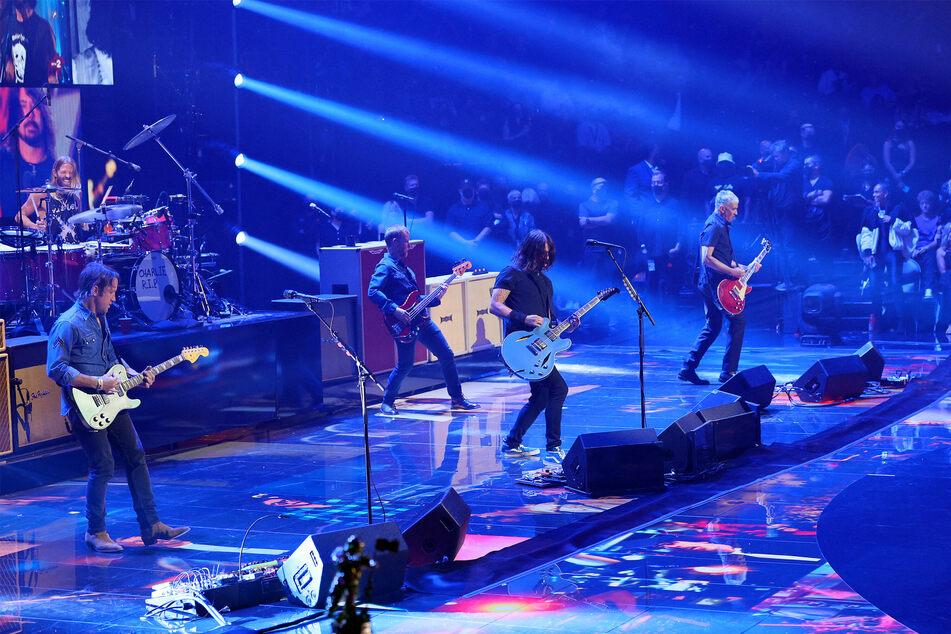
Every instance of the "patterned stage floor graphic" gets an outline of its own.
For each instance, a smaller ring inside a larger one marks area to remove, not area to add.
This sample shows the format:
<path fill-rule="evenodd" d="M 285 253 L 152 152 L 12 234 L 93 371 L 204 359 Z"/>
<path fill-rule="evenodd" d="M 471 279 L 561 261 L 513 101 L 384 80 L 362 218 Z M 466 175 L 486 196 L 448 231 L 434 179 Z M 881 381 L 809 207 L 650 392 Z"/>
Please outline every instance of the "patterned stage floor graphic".
<path fill-rule="evenodd" d="M 818 515 L 837 493 L 863 476 L 948 444 L 951 401 L 939 401 L 908 418 L 828 454 L 727 491 L 719 490 L 701 502 L 637 526 L 617 526 L 614 537 L 566 556 L 537 561 L 532 570 L 461 596 L 437 596 L 407 591 L 402 601 L 373 613 L 375 632 L 695 632 L 839 632 L 907 630 L 854 593 L 838 578 L 819 551 L 815 534 Z M 242 536 L 252 521 L 271 512 L 291 516 L 261 520 L 248 538 L 244 561 L 272 559 L 295 548 L 305 535 L 358 526 L 366 522 L 361 419 L 358 411 L 322 424 L 267 431 L 150 460 L 153 483 L 163 521 L 193 526 L 185 541 L 147 549 L 141 546 L 130 498 L 119 469 L 109 492 L 109 531 L 127 549 L 120 557 L 91 553 L 83 544 L 84 481 L 67 481 L 0 499 L 0 632 L 208 632 L 217 626 L 210 618 L 169 626 L 142 618 L 151 585 L 198 567 L 234 569 Z M 632 498 L 589 499 L 561 488 L 535 489 L 514 483 L 524 471 L 540 467 L 540 460 L 502 458 L 499 443 L 527 394 L 527 386 L 500 373 L 465 385 L 466 395 L 482 408 L 462 415 L 449 412 L 444 389 L 397 401 L 403 416 L 387 419 L 371 409 L 371 454 L 375 483 L 388 517 L 417 507 L 452 485 L 473 510 L 462 559 L 475 559 L 629 502 Z M 571 387 L 565 412 L 565 448 L 581 433 L 639 426 L 637 349 L 579 346 L 558 365 Z M 794 446 L 883 401 L 866 398 L 838 407 L 807 409 L 793 406 L 780 394 L 763 418 L 763 443 Z M 662 430 L 710 390 L 675 380 L 684 349 L 669 347 L 647 356 L 648 424 Z M 780 383 L 793 380 L 816 359 L 852 351 L 747 346 L 744 367 L 766 362 Z M 226 614 L 232 623 L 258 630 L 309 614 L 280 602 Z M 897 347 L 886 349 L 887 374 L 906 369 L 920 376 L 931 372 L 947 355 Z M 288 632 L 330 632 L 330 623 L 324 618 Z M 540 420 L 530 431 L 525 444 L 540 446 L 545 426 Z M 374 520 L 383 519 L 375 499 Z"/>

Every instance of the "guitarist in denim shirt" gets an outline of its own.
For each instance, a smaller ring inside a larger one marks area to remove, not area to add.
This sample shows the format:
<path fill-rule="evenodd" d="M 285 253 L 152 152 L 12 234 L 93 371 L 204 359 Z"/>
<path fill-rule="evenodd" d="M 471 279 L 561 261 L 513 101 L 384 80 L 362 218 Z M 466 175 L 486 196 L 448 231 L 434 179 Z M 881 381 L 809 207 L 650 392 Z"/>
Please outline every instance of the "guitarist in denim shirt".
<path fill-rule="evenodd" d="M 110 426 L 98 431 L 86 428 L 69 396 L 70 388 L 76 387 L 103 392 L 115 392 L 120 380 L 109 371 L 111 367 L 121 362 L 114 348 L 105 315 L 115 298 L 119 277 L 116 271 L 98 262 L 91 262 L 80 273 L 76 304 L 61 315 L 52 327 L 48 340 L 47 361 L 47 375 L 63 388 L 61 413 L 68 418 L 70 428 L 84 450 L 89 463 L 89 473 L 86 492 L 86 516 L 89 526 L 84 538 L 88 547 L 98 552 L 117 553 L 124 549 L 109 536 L 105 526 L 107 485 L 114 472 L 113 448 L 122 456 L 126 466 L 126 475 L 143 542 L 147 547 L 158 540 L 174 539 L 189 531 L 187 527 L 171 528 L 159 520 L 155 504 L 143 447 L 127 412 L 121 412 Z M 155 378 L 148 367 L 145 371 L 145 386 L 150 387 Z M 130 376 L 139 374 L 125 366 Z"/>
<path fill-rule="evenodd" d="M 410 317 L 407 311 L 400 308 L 412 292 L 420 290 L 415 274 L 406 263 L 410 242 L 409 231 L 405 226 L 397 225 L 388 228 L 384 236 L 387 252 L 376 266 L 370 281 L 368 291 L 369 298 L 386 315 L 391 315 L 405 325 L 409 325 Z M 452 400 L 452 409 L 465 410 L 478 409 L 478 405 L 467 400 L 463 395 L 453 353 L 438 326 L 430 319 L 421 319 L 418 324 L 418 334 L 415 340 L 407 342 L 397 341 L 397 363 L 389 377 L 380 412 L 388 417 L 400 415 L 395 405 L 401 383 L 412 369 L 416 342 L 421 343 L 436 356 L 442 368 L 448 392 Z M 443 288 L 432 305 L 437 305 L 445 292 Z"/>

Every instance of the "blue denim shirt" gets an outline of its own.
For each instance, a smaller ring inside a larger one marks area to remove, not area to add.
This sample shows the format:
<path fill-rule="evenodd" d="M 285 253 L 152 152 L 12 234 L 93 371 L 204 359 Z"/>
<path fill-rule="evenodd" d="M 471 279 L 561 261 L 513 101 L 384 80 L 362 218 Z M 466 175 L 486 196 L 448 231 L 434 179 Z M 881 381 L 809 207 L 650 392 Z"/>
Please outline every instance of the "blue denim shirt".
<path fill-rule="evenodd" d="M 419 287 L 415 274 L 405 263 L 395 258 L 387 252 L 376 266 L 368 287 L 368 295 L 371 300 L 386 315 L 393 313 L 397 307 L 401 306 L 413 290 L 418 290 L 422 296 L 423 292 Z M 440 304 L 439 299 L 429 305 L 434 306 Z"/>
<path fill-rule="evenodd" d="M 113 366 L 121 362 L 114 348 L 106 319 L 99 320 L 83 303 L 77 301 L 74 305 L 62 314 L 53 325 L 48 338 L 47 363 L 47 375 L 63 388 L 61 404 L 61 414 L 66 415 L 71 407 L 71 402 L 68 397 L 68 386 L 80 373 L 96 377 L 104 374 Z"/>

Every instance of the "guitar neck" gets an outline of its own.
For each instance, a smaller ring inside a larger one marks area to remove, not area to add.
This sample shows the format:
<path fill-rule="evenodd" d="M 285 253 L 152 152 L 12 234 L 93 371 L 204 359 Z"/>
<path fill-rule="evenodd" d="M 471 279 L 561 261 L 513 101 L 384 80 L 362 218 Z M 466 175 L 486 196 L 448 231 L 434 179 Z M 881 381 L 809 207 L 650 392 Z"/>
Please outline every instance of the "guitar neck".
<path fill-rule="evenodd" d="M 755 269 L 756 265 L 760 263 L 767 253 L 768 252 L 766 248 L 764 248 L 747 268 L 747 270 L 743 277 L 740 279 L 741 283 L 745 286 L 752 275 Z"/>
<path fill-rule="evenodd" d="M 184 360 L 183 356 L 180 354 L 152 368 L 153 374 L 157 375 L 173 367 Z M 119 384 L 124 392 L 129 390 L 137 386 L 143 382 L 145 377 L 145 373 L 141 373 Z"/>
<path fill-rule="evenodd" d="M 431 292 L 420 299 L 415 306 L 411 309 L 410 314 L 411 319 L 416 317 L 434 301 L 438 290 L 443 287 L 448 287 L 455 278 L 458 277 L 454 271 L 447 279 Z"/>
<path fill-rule="evenodd" d="M 580 318 L 601 301 L 600 297 L 596 296 L 591 300 L 573 313 L 568 319 L 563 321 L 556 327 L 551 329 L 550 331 L 555 338 L 559 337 L 566 329 L 570 327 L 572 321 Z"/>

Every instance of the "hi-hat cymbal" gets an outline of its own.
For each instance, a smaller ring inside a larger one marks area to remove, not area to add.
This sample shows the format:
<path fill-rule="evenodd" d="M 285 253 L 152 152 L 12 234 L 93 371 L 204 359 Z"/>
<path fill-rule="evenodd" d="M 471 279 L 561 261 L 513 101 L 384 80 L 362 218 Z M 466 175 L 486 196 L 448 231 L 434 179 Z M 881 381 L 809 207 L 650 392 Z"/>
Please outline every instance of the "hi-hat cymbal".
<path fill-rule="evenodd" d="M 161 119 L 150 125 L 143 126 L 143 130 L 135 135 L 132 139 L 123 146 L 123 151 L 131 149 L 143 143 L 148 140 L 155 138 L 171 124 L 177 116 L 173 114 Z"/>
<path fill-rule="evenodd" d="M 43 243 L 44 239 L 43 233 L 35 229 L 14 227 L 5 227 L 0 229 L 0 243 L 13 248 L 22 248 L 36 246 Z"/>
<path fill-rule="evenodd" d="M 74 187 L 43 186 L 45 187 L 35 187 L 19 190 L 19 193 L 45 193 L 68 192 L 78 192 L 82 190 L 77 187 Z"/>
<path fill-rule="evenodd" d="M 98 209 L 94 209 L 76 214 L 68 218 L 67 222 L 72 225 L 83 224 L 100 221 L 104 221 L 107 219 L 105 214 Z"/>

